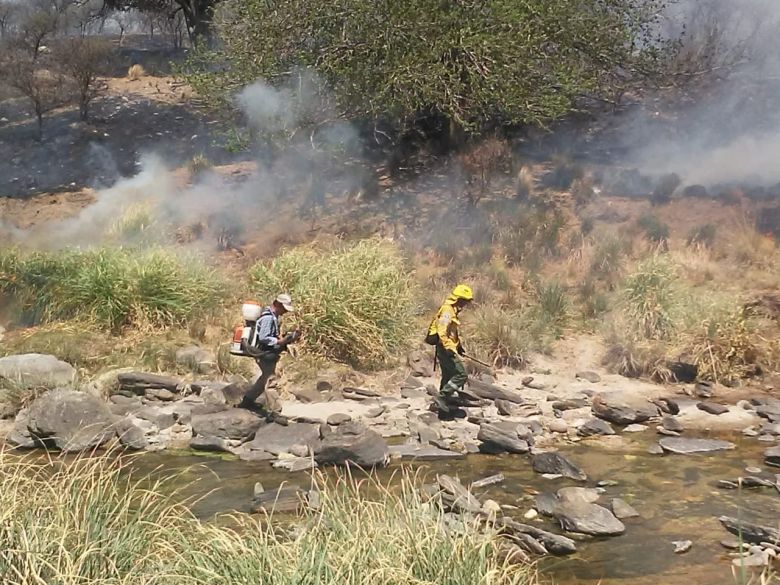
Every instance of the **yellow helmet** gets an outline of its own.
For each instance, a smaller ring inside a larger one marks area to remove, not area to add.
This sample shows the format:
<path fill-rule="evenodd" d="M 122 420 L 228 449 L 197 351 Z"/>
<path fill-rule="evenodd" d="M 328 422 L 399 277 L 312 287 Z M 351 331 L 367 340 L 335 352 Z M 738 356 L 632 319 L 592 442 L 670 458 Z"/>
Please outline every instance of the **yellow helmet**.
<path fill-rule="evenodd" d="M 461 299 L 469 301 L 473 301 L 473 293 L 471 288 L 467 285 L 462 284 L 458 284 L 452 291 L 452 296 L 456 299 Z"/>

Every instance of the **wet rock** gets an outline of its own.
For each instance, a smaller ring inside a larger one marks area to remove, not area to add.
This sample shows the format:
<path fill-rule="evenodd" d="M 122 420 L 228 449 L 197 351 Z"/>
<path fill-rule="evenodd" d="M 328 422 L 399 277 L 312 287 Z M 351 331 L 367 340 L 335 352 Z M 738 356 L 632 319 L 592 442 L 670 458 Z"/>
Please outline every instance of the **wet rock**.
<path fill-rule="evenodd" d="M 262 426 L 257 429 L 252 440 L 247 443 L 246 447 L 250 450 L 260 450 L 276 455 L 283 453 L 290 453 L 292 448 L 298 444 L 312 449 L 317 443 L 320 437 L 320 430 L 318 425 L 306 423 L 291 423 L 287 425 L 282 425 L 271 423 Z"/>
<path fill-rule="evenodd" d="M 117 377 L 118 385 L 117 392 L 127 395 L 146 395 L 147 391 L 158 390 L 165 390 L 171 393 L 176 393 L 179 385 L 179 380 L 174 378 L 159 375 L 135 372 L 120 373 Z"/>
<path fill-rule="evenodd" d="M 674 546 L 674 554 L 682 554 L 688 552 L 692 547 L 693 543 L 689 540 L 684 540 L 680 541 L 671 541 Z"/>
<path fill-rule="evenodd" d="M 661 455 L 664 453 L 664 449 L 659 444 L 655 443 L 654 443 L 647 448 L 647 452 L 650 454 L 655 455 Z"/>
<path fill-rule="evenodd" d="M 724 539 L 720 541 L 721 546 L 730 550 L 737 550 L 743 547 L 739 540 L 735 539 Z"/>
<path fill-rule="evenodd" d="M 338 426 L 334 432 L 329 434 L 318 441 L 314 448 L 315 459 L 321 465 L 346 465 L 353 464 L 363 468 L 367 468 L 386 464 L 389 458 L 389 449 L 387 443 L 379 434 L 353 422 Z"/>
<path fill-rule="evenodd" d="M 529 449 L 529 442 L 533 441 L 532 433 L 526 426 L 515 423 L 502 421 L 491 423 L 483 422 L 480 427 L 477 438 L 481 442 L 486 451 L 493 452 L 497 452 L 506 451 L 512 453 L 527 453 Z"/>
<path fill-rule="evenodd" d="M 505 389 L 495 385 L 478 380 L 469 380 L 469 391 L 478 397 L 490 400 L 497 400 L 495 399 L 505 400 L 517 404 L 523 404 L 525 400 L 521 392 Z"/>
<path fill-rule="evenodd" d="M 755 552 L 751 554 L 733 559 L 731 564 L 737 567 L 763 567 L 768 565 L 770 561 L 770 556 L 767 552 L 762 550 L 761 552 Z"/>
<path fill-rule="evenodd" d="M 462 512 L 476 514 L 480 513 L 482 509 L 482 504 L 463 486 L 459 480 L 448 475 L 443 474 L 437 476 L 437 483 L 441 492 L 442 499 L 447 508 L 456 512 Z"/>
<path fill-rule="evenodd" d="M 557 555 L 563 555 L 572 554 L 577 551 L 576 545 L 574 541 L 566 537 L 549 532 L 536 527 L 520 523 L 507 517 L 503 517 L 499 522 L 506 532 L 517 534 L 527 534 L 543 544 L 546 549 L 551 553 Z"/>
<path fill-rule="evenodd" d="M 763 454 L 764 456 L 764 462 L 768 465 L 775 467 L 780 467 L 780 446 L 774 446 L 776 447 L 771 447 L 765 450 Z"/>
<path fill-rule="evenodd" d="M 214 436 L 200 435 L 196 435 L 190 440 L 189 447 L 195 450 L 210 452 L 231 452 L 231 447 L 229 442 L 224 438 Z"/>
<path fill-rule="evenodd" d="M 579 481 L 587 481 L 587 475 L 580 468 L 559 453 L 550 452 L 535 454 L 532 458 L 532 467 L 535 472 L 545 474 L 558 474 Z"/>
<path fill-rule="evenodd" d="M 56 389 L 45 393 L 32 403 L 27 414 L 27 428 L 32 439 L 38 444 L 68 452 L 77 452 L 101 446 L 115 435 L 114 418 L 106 403 L 88 394 L 68 389 Z"/>
<path fill-rule="evenodd" d="M 653 417 L 658 415 L 658 408 L 653 404 L 643 400 L 639 397 L 627 397 L 618 393 L 599 393 L 593 398 L 592 411 L 595 416 L 615 424 L 624 425 L 646 421 Z"/>
<path fill-rule="evenodd" d="M 599 491 L 593 488 L 575 487 L 568 486 L 558 490 L 555 495 L 556 501 L 577 502 L 594 503 L 599 499 L 600 495 Z"/>
<path fill-rule="evenodd" d="M 232 408 L 218 412 L 206 414 L 196 414 L 192 416 L 191 425 L 195 436 L 207 436 L 233 440 L 246 441 L 254 437 L 256 430 L 265 424 L 265 420 L 245 409 Z"/>
<path fill-rule="evenodd" d="M 578 434 L 585 437 L 597 435 L 614 435 L 615 431 L 610 424 L 603 420 L 598 418 L 592 418 L 578 428 Z"/>
<path fill-rule="evenodd" d="M 402 445 L 392 445 L 388 448 L 391 459 L 403 459 L 432 460 L 437 459 L 460 458 L 464 456 L 460 453 L 439 448 L 435 446 L 428 445 L 404 444 Z"/>
<path fill-rule="evenodd" d="M 76 371 L 72 365 L 58 359 L 53 355 L 33 353 L 6 356 L 0 359 L 0 379 L 6 379 L 23 387 L 70 387 L 76 380 Z"/>
<path fill-rule="evenodd" d="M 711 452 L 723 450 L 730 450 L 736 448 L 733 443 L 726 441 L 711 439 L 688 438 L 678 437 L 664 437 L 658 441 L 660 445 L 665 451 L 678 454 L 686 454 Z"/>
<path fill-rule="evenodd" d="M 251 504 L 251 513 L 287 513 L 299 511 L 306 505 L 306 494 L 300 487 L 293 485 L 272 490 L 268 490 L 255 495 Z"/>
<path fill-rule="evenodd" d="M 625 526 L 607 509 L 596 504 L 580 501 L 569 501 L 561 500 L 556 505 L 552 514 L 560 523 L 562 528 L 567 531 L 596 536 L 611 536 L 625 533 Z"/>
<path fill-rule="evenodd" d="M 666 397 L 662 397 L 652 401 L 652 403 L 658 407 L 661 412 L 668 414 L 675 415 L 679 414 L 680 410 L 679 406 L 676 401 L 670 398 Z"/>
<path fill-rule="evenodd" d="M 633 433 L 642 432 L 648 429 L 647 425 L 637 424 L 633 424 L 626 426 L 622 431 L 628 433 Z"/>
<path fill-rule="evenodd" d="M 678 419 L 673 416 L 666 415 L 662 418 L 661 425 L 665 430 L 674 432 L 679 433 L 684 431 L 684 427 L 682 423 Z"/>
<path fill-rule="evenodd" d="M 271 465 L 275 469 L 283 469 L 292 472 L 299 472 L 313 469 L 317 467 L 317 463 L 310 457 L 291 457 L 277 460 Z"/>
<path fill-rule="evenodd" d="M 719 415 L 729 412 L 729 407 L 719 404 L 710 402 L 701 402 L 696 405 L 698 409 L 713 415 Z"/>
<path fill-rule="evenodd" d="M 575 373 L 575 378 L 583 380 L 595 384 L 601 382 L 601 377 L 597 373 L 590 371 L 579 371 Z"/>
<path fill-rule="evenodd" d="M 420 351 L 413 351 L 408 354 L 407 361 L 411 371 L 411 375 L 417 377 L 430 377 L 434 375 L 433 366 L 433 359 L 431 353 Z"/>
<path fill-rule="evenodd" d="M 756 544 L 763 542 L 780 542 L 780 531 L 776 528 L 752 523 L 740 520 L 736 518 L 721 515 L 718 519 L 726 530 L 742 539 L 745 542 Z"/>
<path fill-rule="evenodd" d="M 350 415 L 342 413 L 336 413 L 331 415 L 327 419 L 327 424 L 334 426 L 337 426 L 351 421 L 353 419 Z"/>
<path fill-rule="evenodd" d="M 501 483 L 505 480 L 505 476 L 501 473 L 500 473 L 472 482 L 470 485 L 470 490 L 479 489 L 500 483 Z"/>
<path fill-rule="evenodd" d="M 611 505 L 612 511 L 616 518 L 621 519 L 619 520 L 640 516 L 640 514 L 631 506 L 623 500 L 619 498 L 612 498 Z"/>

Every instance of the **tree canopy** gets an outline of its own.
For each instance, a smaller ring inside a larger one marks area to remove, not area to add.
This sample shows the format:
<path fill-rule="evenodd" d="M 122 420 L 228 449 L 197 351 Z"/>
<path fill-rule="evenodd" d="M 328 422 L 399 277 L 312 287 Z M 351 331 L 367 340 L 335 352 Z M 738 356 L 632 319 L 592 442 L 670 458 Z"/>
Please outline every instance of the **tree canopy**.
<path fill-rule="evenodd" d="M 331 94 L 342 117 L 386 124 L 400 130 L 424 116 L 439 116 L 468 131 L 477 132 L 491 126 L 510 124 L 542 124 L 571 112 L 581 95 L 603 96 L 619 90 L 639 73 L 648 71 L 663 51 L 651 34 L 664 0 L 357 0 L 314 2 L 308 0 L 223 0 L 214 22 L 219 49 L 200 54 L 199 69 L 190 70 L 189 80 L 204 97 L 224 101 L 243 86 L 261 77 L 278 85 L 302 69 L 313 71 L 325 90 Z"/>

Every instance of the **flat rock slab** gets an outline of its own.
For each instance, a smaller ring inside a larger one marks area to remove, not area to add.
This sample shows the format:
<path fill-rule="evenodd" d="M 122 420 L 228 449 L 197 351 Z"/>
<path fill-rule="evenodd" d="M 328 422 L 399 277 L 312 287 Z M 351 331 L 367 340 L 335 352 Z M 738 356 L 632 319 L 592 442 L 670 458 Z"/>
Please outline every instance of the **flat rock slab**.
<path fill-rule="evenodd" d="M 179 380 L 171 377 L 164 376 L 139 372 L 128 372 L 117 375 L 118 387 L 118 392 L 123 393 L 139 395 L 144 395 L 149 390 L 165 390 L 172 393 L 176 393 L 180 382 Z"/>
<path fill-rule="evenodd" d="M 306 494 L 299 486 L 289 486 L 273 490 L 269 490 L 258 493 L 254 497 L 251 506 L 252 513 L 291 513 L 301 510 L 306 504 Z"/>
<path fill-rule="evenodd" d="M 702 453 L 734 449 L 737 445 L 727 441 L 712 439 L 689 438 L 679 437 L 664 437 L 659 440 L 660 446 L 667 452 L 679 454 L 685 454 Z"/>
<path fill-rule="evenodd" d="M 727 406 L 715 403 L 709 402 L 701 402 L 696 405 L 698 409 L 713 415 L 720 415 L 728 412 L 730 410 Z"/>
<path fill-rule="evenodd" d="M 775 467 L 780 467 L 780 446 L 775 446 L 769 448 L 764 451 L 764 460 L 766 464 Z"/>
<path fill-rule="evenodd" d="M 519 404 L 523 404 L 525 401 L 523 394 L 517 391 L 502 388 L 496 385 L 475 379 L 469 379 L 469 391 L 477 397 L 492 400 L 505 400 L 512 403 Z"/>
<path fill-rule="evenodd" d="M 764 526 L 740 520 L 736 518 L 721 515 L 718 519 L 727 531 L 739 537 L 745 542 L 756 544 L 760 544 L 763 542 L 775 543 L 780 542 L 780 531 L 775 527 Z"/>
<path fill-rule="evenodd" d="M 577 429 L 578 435 L 586 437 L 590 436 L 607 435 L 615 435 L 615 432 L 611 425 L 606 421 L 598 418 L 594 418 L 587 421 Z"/>
<path fill-rule="evenodd" d="M 612 498 L 611 505 L 612 511 L 616 518 L 621 520 L 626 518 L 639 517 L 640 515 L 635 509 L 623 500 L 619 498 Z"/>
<path fill-rule="evenodd" d="M 45 393 L 31 403 L 27 417 L 27 428 L 33 440 L 42 445 L 59 449 L 66 452 L 77 452 L 101 446 L 115 435 L 114 417 L 105 402 L 89 394 L 68 389 L 57 389 Z"/>
<path fill-rule="evenodd" d="M 587 476 L 583 470 L 559 453 L 548 452 L 536 454 L 532 458 L 532 469 L 538 473 L 547 474 L 556 474 L 580 481 L 587 481 Z"/>
<path fill-rule="evenodd" d="M 388 450 L 392 459 L 409 459 L 426 460 L 437 459 L 460 458 L 464 456 L 460 453 L 443 449 L 430 445 L 405 445 L 391 445 Z"/>
<path fill-rule="evenodd" d="M 521 523 L 509 518 L 505 517 L 500 520 L 500 524 L 504 527 L 505 531 L 517 534 L 528 534 L 542 544 L 551 553 L 557 555 L 563 555 L 572 554 L 577 551 L 576 545 L 574 541 L 566 537 L 543 530 L 537 527 Z"/>
<path fill-rule="evenodd" d="M 577 371 L 574 378 L 584 380 L 591 383 L 597 383 L 601 382 L 601 377 L 597 373 L 590 371 Z"/>

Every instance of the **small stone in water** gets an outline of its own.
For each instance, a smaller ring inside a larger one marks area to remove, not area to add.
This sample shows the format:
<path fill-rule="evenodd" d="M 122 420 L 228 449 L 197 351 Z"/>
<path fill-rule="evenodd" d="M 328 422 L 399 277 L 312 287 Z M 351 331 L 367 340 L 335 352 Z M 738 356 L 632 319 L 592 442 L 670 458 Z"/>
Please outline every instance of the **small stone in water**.
<path fill-rule="evenodd" d="M 689 540 L 684 540 L 682 541 L 672 541 L 672 543 L 675 547 L 674 552 L 677 554 L 681 554 L 687 552 L 691 549 L 693 543 Z"/>
<path fill-rule="evenodd" d="M 661 455 L 664 451 L 660 445 L 656 443 L 648 447 L 647 452 L 651 454 L 657 455 Z"/>
<path fill-rule="evenodd" d="M 623 429 L 623 433 L 624 432 L 632 433 L 645 431 L 648 427 L 646 425 L 638 424 L 630 424 Z"/>
<path fill-rule="evenodd" d="M 564 477 L 560 474 L 554 474 L 546 473 L 541 475 L 543 478 L 551 480 L 558 479 L 562 477 Z"/>
<path fill-rule="evenodd" d="M 602 480 L 595 484 L 599 487 L 605 487 L 616 486 L 620 483 L 614 480 Z"/>
<path fill-rule="evenodd" d="M 739 541 L 735 539 L 724 539 L 720 541 L 722 547 L 732 550 L 738 550 L 741 546 Z"/>
<path fill-rule="evenodd" d="M 745 471 L 750 474 L 760 474 L 762 471 L 762 469 L 758 467 L 749 466 L 745 468 Z"/>
<path fill-rule="evenodd" d="M 759 436 L 760 433 L 756 430 L 751 427 L 749 427 L 742 430 L 742 434 L 749 437 L 755 437 Z"/>
<path fill-rule="evenodd" d="M 759 439 L 757 440 L 764 442 L 775 442 L 776 438 L 772 435 L 768 434 L 763 434 L 757 438 Z"/>
<path fill-rule="evenodd" d="M 524 518 L 528 520 L 532 520 L 538 516 L 538 512 L 534 509 L 530 509 L 524 514 Z"/>

